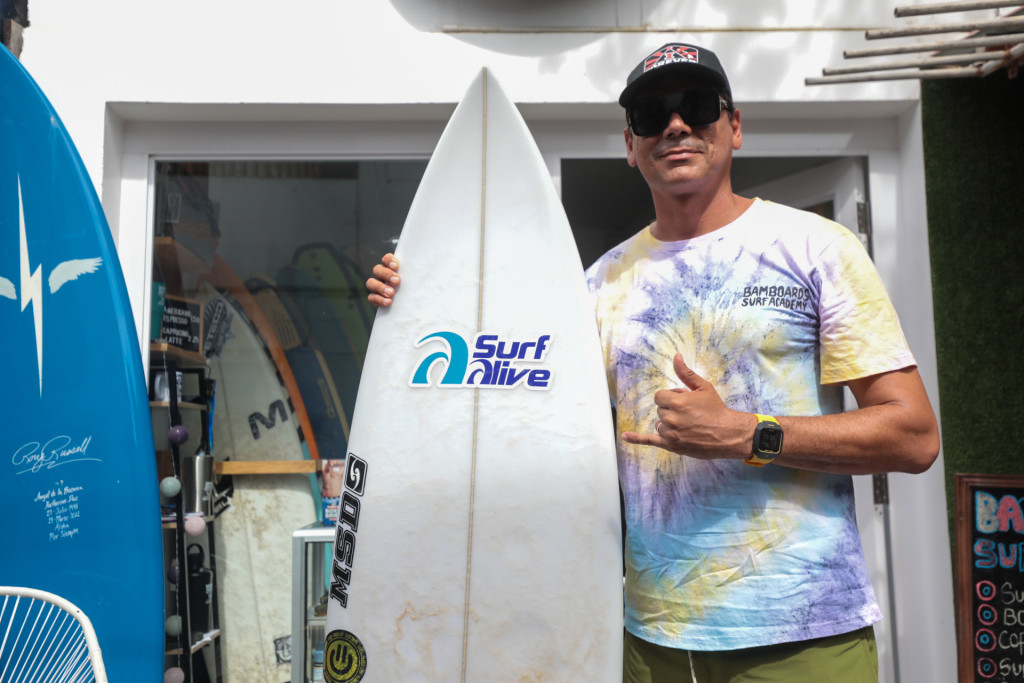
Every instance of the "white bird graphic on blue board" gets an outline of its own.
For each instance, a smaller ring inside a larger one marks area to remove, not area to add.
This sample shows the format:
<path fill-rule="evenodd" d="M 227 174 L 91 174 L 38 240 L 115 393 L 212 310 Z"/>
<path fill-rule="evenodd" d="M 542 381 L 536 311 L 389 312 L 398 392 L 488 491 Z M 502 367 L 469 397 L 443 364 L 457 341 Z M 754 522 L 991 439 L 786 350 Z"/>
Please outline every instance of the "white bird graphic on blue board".
<path fill-rule="evenodd" d="M 42 393 L 42 367 L 43 363 L 42 348 L 43 344 L 42 325 L 42 299 L 41 266 L 30 272 L 30 262 L 27 244 L 23 203 L 20 176 L 18 181 L 20 237 L 21 285 L 21 308 L 23 312 L 32 302 L 36 342 L 36 350 L 39 379 L 40 397 Z M 102 258 L 73 259 L 62 262 L 52 269 L 47 281 L 50 293 L 54 294 L 66 283 L 76 280 L 83 275 L 96 272 L 102 265 Z M 0 276 L 0 297 L 18 301 L 18 292 L 13 281 Z"/>
<path fill-rule="evenodd" d="M 102 258 L 90 258 L 86 259 L 77 259 L 65 261 L 54 268 L 48 279 L 49 288 L 51 293 L 55 293 L 63 284 L 76 279 L 81 275 L 95 272 L 102 263 Z"/>
<path fill-rule="evenodd" d="M 76 279 L 82 275 L 95 272 L 102 264 L 102 258 L 89 258 L 87 259 L 76 259 L 65 261 L 54 268 L 48 279 L 49 288 L 51 293 L 56 293 L 61 286 L 68 282 Z M 17 294 L 14 283 L 10 280 L 0 276 L 0 297 L 17 300 Z"/>

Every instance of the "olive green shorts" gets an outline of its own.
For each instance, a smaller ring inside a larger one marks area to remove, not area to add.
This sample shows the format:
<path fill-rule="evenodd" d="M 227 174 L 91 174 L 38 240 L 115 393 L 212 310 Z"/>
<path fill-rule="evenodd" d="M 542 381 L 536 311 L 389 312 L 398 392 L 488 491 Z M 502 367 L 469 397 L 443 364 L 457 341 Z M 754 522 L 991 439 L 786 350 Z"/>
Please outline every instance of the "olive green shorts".
<path fill-rule="evenodd" d="M 878 683 L 877 652 L 873 630 L 870 626 L 850 633 L 806 641 L 730 651 L 688 651 L 656 645 L 625 632 L 623 683 L 750 683 L 820 683 L 825 680 L 846 683 Z"/>

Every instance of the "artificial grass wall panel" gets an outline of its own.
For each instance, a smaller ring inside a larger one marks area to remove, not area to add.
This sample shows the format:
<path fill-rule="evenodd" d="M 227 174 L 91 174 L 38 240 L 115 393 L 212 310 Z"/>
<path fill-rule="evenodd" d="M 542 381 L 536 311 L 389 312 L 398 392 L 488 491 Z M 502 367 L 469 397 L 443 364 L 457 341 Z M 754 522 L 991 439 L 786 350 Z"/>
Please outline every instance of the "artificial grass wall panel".
<path fill-rule="evenodd" d="M 983 79 L 927 81 L 922 83 L 922 112 L 927 204 L 943 441 L 950 522 L 956 512 L 953 503 L 954 473 L 1024 474 L 1024 75 L 1011 80 L 1003 70 Z"/>

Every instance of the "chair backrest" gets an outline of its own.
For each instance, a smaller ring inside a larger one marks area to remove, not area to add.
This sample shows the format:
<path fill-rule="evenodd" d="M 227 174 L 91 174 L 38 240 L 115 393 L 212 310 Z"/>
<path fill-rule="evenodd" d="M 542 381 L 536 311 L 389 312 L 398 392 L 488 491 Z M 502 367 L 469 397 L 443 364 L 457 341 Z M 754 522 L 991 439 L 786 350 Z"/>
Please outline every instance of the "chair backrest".
<path fill-rule="evenodd" d="M 0 681 L 6 683 L 107 683 L 100 647 L 91 622 L 79 608 L 64 598 L 44 591 L 22 587 L 0 586 Z"/>

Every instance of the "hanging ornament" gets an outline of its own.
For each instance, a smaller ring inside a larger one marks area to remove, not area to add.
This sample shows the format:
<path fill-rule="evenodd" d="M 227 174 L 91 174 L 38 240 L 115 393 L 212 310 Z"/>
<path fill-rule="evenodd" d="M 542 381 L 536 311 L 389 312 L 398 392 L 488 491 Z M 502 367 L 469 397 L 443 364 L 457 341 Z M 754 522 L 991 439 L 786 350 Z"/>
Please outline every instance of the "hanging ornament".
<path fill-rule="evenodd" d="M 159 487 L 160 493 L 166 498 L 172 498 L 178 495 L 181 490 L 181 483 L 179 479 L 172 476 L 168 476 L 161 480 Z"/>
<path fill-rule="evenodd" d="M 188 429 L 182 425 L 173 425 L 168 432 L 168 438 L 171 443 L 179 446 L 185 443 L 189 437 Z"/>

